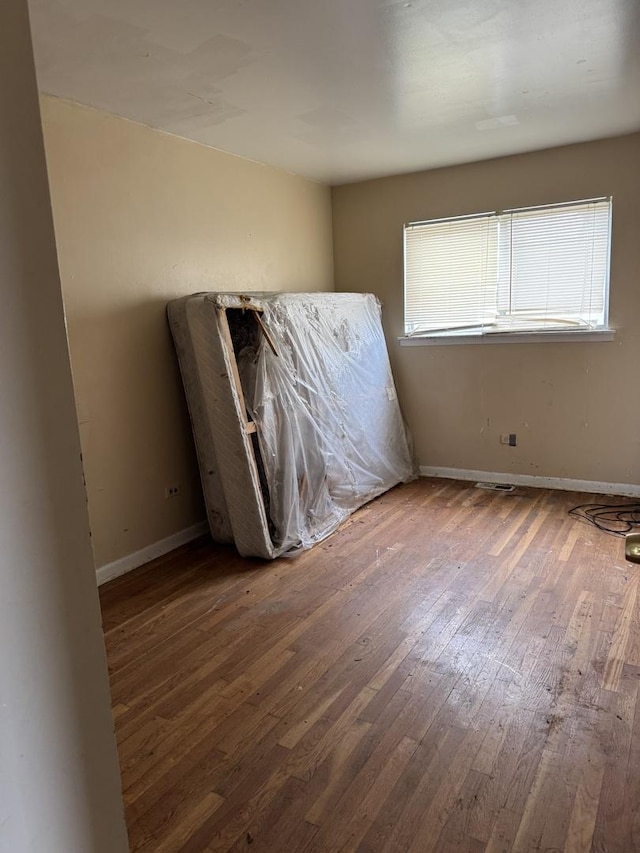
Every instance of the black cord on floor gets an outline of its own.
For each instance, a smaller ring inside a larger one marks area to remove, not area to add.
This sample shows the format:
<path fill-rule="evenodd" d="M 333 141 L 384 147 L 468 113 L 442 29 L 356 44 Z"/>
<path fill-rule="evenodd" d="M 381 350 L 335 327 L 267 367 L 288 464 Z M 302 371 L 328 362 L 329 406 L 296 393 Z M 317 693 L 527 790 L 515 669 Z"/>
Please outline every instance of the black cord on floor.
<path fill-rule="evenodd" d="M 584 504 L 571 509 L 568 514 L 591 523 L 600 530 L 616 535 L 623 536 L 630 532 L 635 527 L 640 527 L 640 504 L 636 503 L 611 505 L 603 504 Z"/>

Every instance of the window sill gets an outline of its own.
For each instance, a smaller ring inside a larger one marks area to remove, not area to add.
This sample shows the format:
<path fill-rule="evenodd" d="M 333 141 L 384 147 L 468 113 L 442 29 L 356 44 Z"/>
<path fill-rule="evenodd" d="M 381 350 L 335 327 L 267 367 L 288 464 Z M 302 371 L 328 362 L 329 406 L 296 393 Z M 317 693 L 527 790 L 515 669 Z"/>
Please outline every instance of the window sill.
<path fill-rule="evenodd" d="M 485 334 L 479 332 L 460 334 L 430 334 L 398 337 L 401 347 L 424 346 L 483 344 L 528 343 L 562 343 L 595 342 L 614 341 L 615 329 L 602 329 L 600 330 L 551 331 L 512 332 Z"/>

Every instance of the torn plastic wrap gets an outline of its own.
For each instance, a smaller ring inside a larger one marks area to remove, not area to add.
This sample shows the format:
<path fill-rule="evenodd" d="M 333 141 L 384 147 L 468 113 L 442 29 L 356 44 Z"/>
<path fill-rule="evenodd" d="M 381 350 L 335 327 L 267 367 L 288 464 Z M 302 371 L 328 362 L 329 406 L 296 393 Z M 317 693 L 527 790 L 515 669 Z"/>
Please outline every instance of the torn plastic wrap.
<path fill-rule="evenodd" d="M 245 519 L 246 513 L 237 511 L 238 484 L 245 462 L 258 472 L 261 488 L 257 488 L 255 471 L 241 497 L 247 503 L 262 501 L 270 541 L 258 547 L 235 538 L 241 553 L 270 557 L 312 546 L 337 528 L 355 509 L 398 483 L 411 479 L 415 472 L 396 395 L 381 325 L 380 304 L 372 295 L 323 293 L 319 294 L 203 294 L 188 298 L 200 301 L 192 306 L 197 340 L 189 339 L 190 349 L 199 353 L 200 393 L 217 397 L 215 405 L 189 401 L 190 412 L 206 409 L 216 423 L 206 425 L 215 444 L 217 434 L 229 439 L 230 413 L 219 409 L 224 395 L 219 383 L 233 385 L 232 364 L 220 377 L 222 362 L 215 340 L 225 341 L 219 326 L 229 323 L 229 341 L 237 367 L 236 420 L 244 418 L 244 408 L 257 427 L 251 448 L 245 440 L 233 449 L 234 463 L 240 462 L 237 477 L 230 466 L 229 447 L 216 442 L 220 476 L 235 535 L 234 511 Z M 185 352 L 184 325 L 178 331 L 171 321 L 183 375 L 192 376 L 192 368 L 183 364 Z M 185 310 L 171 303 L 169 317 L 184 317 Z M 184 379 L 188 398 L 198 384 Z M 240 458 L 255 451 L 256 461 Z M 192 413 L 194 433 L 199 431 Z M 202 330 L 210 326 L 210 331 L 203 337 Z"/>
<path fill-rule="evenodd" d="M 375 296 L 355 294 L 282 295 L 263 302 L 263 320 L 278 353 L 276 357 L 264 337 L 260 340 L 253 393 L 248 404 L 258 427 L 258 438 L 270 494 L 270 510 L 279 546 L 285 548 L 308 547 L 334 530 L 358 507 L 397 484 L 413 477 L 414 471 L 405 430 L 398 405 L 381 325 L 380 306 Z"/>

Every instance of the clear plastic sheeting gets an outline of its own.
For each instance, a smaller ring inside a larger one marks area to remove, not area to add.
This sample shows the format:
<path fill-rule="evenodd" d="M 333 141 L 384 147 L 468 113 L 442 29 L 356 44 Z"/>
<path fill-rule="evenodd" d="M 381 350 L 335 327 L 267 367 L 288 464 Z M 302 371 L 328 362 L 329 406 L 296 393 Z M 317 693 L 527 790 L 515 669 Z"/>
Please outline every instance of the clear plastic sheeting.
<path fill-rule="evenodd" d="M 270 494 L 270 510 L 278 548 L 308 547 L 329 534 L 358 507 L 415 474 L 397 398 L 381 325 L 379 302 L 374 296 L 355 294 L 281 295 L 262 301 L 263 321 L 278 355 L 274 353 L 265 336 L 261 336 L 254 366 L 255 377 L 246 402 L 258 428 L 258 439 Z"/>
<path fill-rule="evenodd" d="M 397 484 L 416 476 L 407 436 L 398 404 L 381 324 L 381 306 L 373 295 L 324 293 L 310 294 L 232 294 L 208 293 L 170 302 L 169 315 L 191 415 L 212 536 L 226 542 L 229 528 L 241 554 L 271 558 L 312 546 L 335 530 L 355 509 Z"/>

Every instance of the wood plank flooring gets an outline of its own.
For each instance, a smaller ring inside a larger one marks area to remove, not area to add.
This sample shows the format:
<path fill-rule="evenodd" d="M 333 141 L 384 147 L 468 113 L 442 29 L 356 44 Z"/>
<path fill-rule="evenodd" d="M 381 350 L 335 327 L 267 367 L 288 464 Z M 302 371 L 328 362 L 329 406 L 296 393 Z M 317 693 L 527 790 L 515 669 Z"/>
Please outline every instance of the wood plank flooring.
<path fill-rule="evenodd" d="M 624 562 L 623 541 L 567 516 L 567 509 L 594 496 L 528 489 L 509 494 L 482 491 L 465 483 L 424 479 L 393 490 L 356 513 L 338 533 L 300 557 L 266 563 L 241 559 L 233 550 L 200 540 L 102 587 L 101 599 L 131 850 L 140 853 L 199 853 L 221 851 L 404 853 L 506 851 L 640 851 L 640 569 Z"/>

